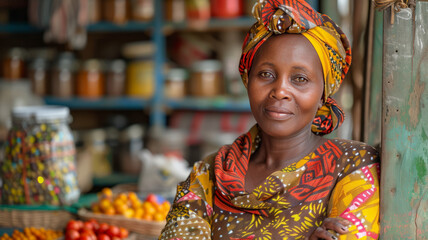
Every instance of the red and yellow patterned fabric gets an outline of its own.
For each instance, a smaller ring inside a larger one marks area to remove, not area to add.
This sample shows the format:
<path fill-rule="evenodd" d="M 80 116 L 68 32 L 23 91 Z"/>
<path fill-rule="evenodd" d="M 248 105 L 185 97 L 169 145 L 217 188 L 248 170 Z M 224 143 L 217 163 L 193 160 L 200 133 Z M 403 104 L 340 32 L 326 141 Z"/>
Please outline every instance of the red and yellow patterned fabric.
<path fill-rule="evenodd" d="M 318 112 L 312 124 L 312 131 L 317 134 L 322 135 L 330 133 L 335 129 L 340 126 L 344 119 L 344 114 L 341 109 L 331 97 L 338 89 L 345 76 L 349 69 L 351 62 L 351 48 L 348 40 L 346 36 L 338 26 L 326 15 L 322 15 L 314 10 L 309 4 L 302 0 L 263 0 L 257 2 L 253 9 L 253 14 L 257 21 L 250 29 L 244 41 L 242 54 L 240 61 L 239 69 L 243 82 L 247 87 L 249 72 L 251 68 L 254 57 L 257 51 L 266 40 L 273 35 L 282 34 L 301 34 L 309 40 L 315 49 L 320 59 L 323 68 L 324 82 L 324 105 Z"/>
<path fill-rule="evenodd" d="M 193 170 L 188 179 L 180 184 L 172 207 L 167 217 L 167 223 L 159 239 L 165 240 L 176 239 L 228 239 L 232 240 L 243 239 L 304 239 L 310 236 L 326 217 L 341 217 L 352 222 L 349 235 L 340 235 L 339 239 L 377 239 L 379 231 L 379 209 L 378 154 L 376 150 L 369 146 L 359 142 L 347 140 L 328 140 L 302 159 L 268 176 L 263 183 L 250 192 L 245 191 L 245 177 L 251 153 L 255 147 L 254 140 L 258 133 L 257 125 L 247 133 L 239 137 L 232 145 L 222 147 L 218 152 L 195 164 Z"/>

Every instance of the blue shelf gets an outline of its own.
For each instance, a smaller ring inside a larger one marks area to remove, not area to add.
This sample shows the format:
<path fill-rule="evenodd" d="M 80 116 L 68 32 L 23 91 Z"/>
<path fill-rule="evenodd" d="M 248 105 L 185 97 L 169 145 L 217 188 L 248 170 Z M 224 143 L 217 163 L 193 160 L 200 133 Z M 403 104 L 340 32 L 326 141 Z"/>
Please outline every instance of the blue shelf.
<path fill-rule="evenodd" d="M 235 99 L 223 97 L 217 98 L 188 98 L 176 100 L 174 99 L 166 99 L 164 103 L 169 108 L 176 110 L 186 110 L 207 111 L 217 111 L 240 112 L 250 112 L 251 110 L 248 99 L 247 98 L 241 99 Z"/>
<path fill-rule="evenodd" d="M 151 30 L 154 26 L 153 22 L 139 22 L 131 21 L 124 24 L 122 25 L 116 24 L 109 22 L 100 22 L 93 24 L 88 25 L 87 27 L 87 31 L 90 32 L 123 32 L 142 31 Z"/>
<path fill-rule="evenodd" d="M 238 17 L 240 18 L 224 19 L 213 18 L 205 25 L 195 27 L 189 24 L 189 22 L 183 22 L 177 23 L 169 22 L 165 22 L 163 26 L 164 29 L 182 30 L 186 30 L 203 31 L 215 29 L 223 29 L 227 28 L 231 29 L 236 28 L 249 28 L 253 24 L 255 23 L 255 19 L 251 17 Z"/>
<path fill-rule="evenodd" d="M 46 104 L 51 105 L 57 105 L 66 106 L 72 109 L 97 109 L 114 110 L 112 109 L 119 110 L 141 110 L 145 108 L 150 105 L 151 100 L 147 99 L 133 98 L 126 97 L 116 98 L 103 98 L 97 99 L 91 100 L 93 99 L 76 98 L 64 99 L 53 97 L 45 97 L 44 99 Z"/>
<path fill-rule="evenodd" d="M 0 24 L 0 33 L 33 33 L 42 32 L 43 30 L 44 29 L 40 28 L 34 26 L 27 23 L 17 23 L 19 22 L 16 23 Z"/>

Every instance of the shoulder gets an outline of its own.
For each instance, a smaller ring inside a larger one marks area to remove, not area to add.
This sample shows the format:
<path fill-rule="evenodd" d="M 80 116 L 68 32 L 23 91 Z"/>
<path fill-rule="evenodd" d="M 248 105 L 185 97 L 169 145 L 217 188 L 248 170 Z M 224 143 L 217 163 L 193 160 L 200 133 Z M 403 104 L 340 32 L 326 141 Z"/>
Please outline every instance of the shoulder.
<path fill-rule="evenodd" d="M 333 140 L 329 140 L 340 149 L 341 153 L 342 156 L 345 157 L 349 156 L 350 157 L 354 157 L 359 156 L 364 158 L 366 156 L 370 160 L 374 160 L 372 159 L 378 158 L 379 154 L 377 150 L 373 147 L 363 142 L 353 140 L 343 139 L 331 139 Z"/>

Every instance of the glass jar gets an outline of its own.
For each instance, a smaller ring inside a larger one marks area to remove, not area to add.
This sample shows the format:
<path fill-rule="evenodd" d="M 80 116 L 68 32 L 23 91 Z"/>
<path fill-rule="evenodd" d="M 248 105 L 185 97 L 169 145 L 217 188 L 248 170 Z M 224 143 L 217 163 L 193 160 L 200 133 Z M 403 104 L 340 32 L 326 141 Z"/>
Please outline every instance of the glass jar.
<path fill-rule="evenodd" d="M 12 48 L 7 54 L 7 55 L 3 61 L 3 74 L 5 79 L 13 80 L 25 78 L 25 50 L 21 48 Z"/>
<path fill-rule="evenodd" d="M 46 59 L 42 58 L 35 58 L 31 63 L 29 67 L 29 78 L 32 84 L 32 90 L 34 94 L 39 96 L 43 96 L 47 95 L 48 73 L 48 64 Z"/>
<path fill-rule="evenodd" d="M 185 69 L 179 68 L 174 68 L 170 69 L 166 77 L 165 84 L 165 97 L 173 99 L 177 99 L 185 97 L 186 93 L 186 81 L 188 77 L 187 71 Z"/>
<path fill-rule="evenodd" d="M 185 0 L 166 0 L 165 5 L 165 18 L 167 21 L 176 22 L 182 22 L 186 20 L 186 7 Z"/>
<path fill-rule="evenodd" d="M 119 97 L 123 95 L 124 93 L 126 77 L 126 64 L 124 60 L 118 59 L 113 61 L 112 61 L 107 69 L 106 76 L 106 95 L 110 97 Z"/>
<path fill-rule="evenodd" d="M 51 91 L 52 95 L 56 97 L 63 98 L 71 98 L 74 94 L 74 88 L 76 64 L 73 54 L 67 52 L 60 55 L 58 59 L 53 68 L 52 74 Z"/>
<path fill-rule="evenodd" d="M 128 64 L 127 73 L 128 82 L 127 83 L 127 95 L 133 97 L 149 98 L 153 96 L 155 88 L 154 83 L 154 62 L 151 60 L 142 59 L 138 60 L 134 60 Z"/>
<path fill-rule="evenodd" d="M 190 79 L 189 88 L 191 96 L 200 97 L 215 97 L 219 95 L 223 94 L 223 79 L 221 69 L 222 68 L 221 63 L 217 60 L 204 60 L 196 62 L 192 65 L 192 73 Z"/>
<path fill-rule="evenodd" d="M 131 9 L 132 19 L 136 21 L 151 21 L 154 15 L 154 0 L 131 0 Z"/>
<path fill-rule="evenodd" d="M 128 12 L 129 4 L 128 0 L 103 0 L 103 12 L 104 20 L 118 24 L 125 24 L 128 20 Z"/>
<path fill-rule="evenodd" d="M 7 204 L 52 205 L 68 205 L 77 201 L 80 194 L 78 187 L 76 178 L 75 147 L 72 134 L 69 128 L 68 123 L 70 119 L 68 108 L 59 106 L 35 106 L 31 107 L 17 107 L 13 109 L 12 114 L 13 125 L 8 134 L 5 151 L 5 160 L 1 164 L 0 171 L 2 178 L 3 185 L 2 192 L 2 203 Z"/>
<path fill-rule="evenodd" d="M 243 7 L 242 0 L 212 0 L 210 1 L 211 5 L 211 13 L 213 17 L 222 18 L 235 18 L 241 16 L 243 11 Z"/>
<path fill-rule="evenodd" d="M 77 76 L 77 96 L 85 98 L 93 98 L 93 99 L 102 97 L 104 94 L 104 75 L 102 71 L 102 67 L 101 62 L 95 59 L 91 59 L 85 61 L 82 67 Z"/>

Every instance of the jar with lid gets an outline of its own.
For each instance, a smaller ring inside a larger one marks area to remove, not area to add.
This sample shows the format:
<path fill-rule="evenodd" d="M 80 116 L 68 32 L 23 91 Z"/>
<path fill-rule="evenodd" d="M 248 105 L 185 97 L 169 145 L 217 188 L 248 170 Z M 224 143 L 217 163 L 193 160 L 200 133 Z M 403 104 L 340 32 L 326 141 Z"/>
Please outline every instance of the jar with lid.
<path fill-rule="evenodd" d="M 243 11 L 243 7 L 242 0 L 212 0 L 210 1 L 211 5 L 211 13 L 213 17 L 222 18 L 235 18 L 241 16 Z"/>
<path fill-rule="evenodd" d="M 119 97 L 123 95 L 124 94 L 126 77 L 126 65 L 125 61 L 120 59 L 117 59 L 112 61 L 109 65 L 106 70 L 106 95 L 110 97 Z"/>
<path fill-rule="evenodd" d="M 38 57 L 40 58 L 36 58 L 30 63 L 29 68 L 29 78 L 32 84 L 32 90 L 34 94 L 39 96 L 43 96 L 47 95 L 48 83 L 48 63 L 46 59 L 42 58 Z"/>
<path fill-rule="evenodd" d="M 89 59 L 84 62 L 77 76 L 77 96 L 85 98 L 98 98 L 104 96 L 104 75 L 102 71 L 102 65 L 100 61 L 95 59 Z"/>
<path fill-rule="evenodd" d="M 54 65 L 52 72 L 51 91 L 52 95 L 56 97 L 63 98 L 69 98 L 73 96 L 74 92 L 75 78 L 76 62 L 72 53 L 66 52 L 60 55 L 57 61 Z"/>
<path fill-rule="evenodd" d="M 192 71 L 190 79 L 189 88 L 191 95 L 197 97 L 215 97 L 224 93 L 223 88 L 224 88 L 222 72 L 222 67 L 220 61 L 216 60 L 203 60 L 196 62 L 192 65 Z"/>
<path fill-rule="evenodd" d="M 68 205 L 77 201 L 80 194 L 76 179 L 75 147 L 72 134 L 69 128 L 68 124 L 70 120 L 69 109 L 61 106 L 34 106 L 32 107 L 17 107 L 12 110 L 12 115 L 13 125 L 8 134 L 5 150 L 5 160 L 1 163 L 0 174 L 3 183 L 2 194 L 2 203 L 6 204 L 49 205 Z"/>
<path fill-rule="evenodd" d="M 117 24 L 124 24 L 128 21 L 129 17 L 128 8 L 129 10 L 129 1 L 127 0 L 103 0 L 103 12 L 104 20 Z"/>
<path fill-rule="evenodd" d="M 186 7 L 185 0 L 166 0 L 165 5 L 165 18 L 167 21 L 176 22 L 182 22 L 186 20 Z"/>
<path fill-rule="evenodd" d="M 186 93 L 186 81 L 188 77 L 188 74 L 186 70 L 181 68 L 174 68 L 170 69 L 166 77 L 165 84 L 165 97 L 173 99 L 177 99 L 185 97 Z"/>
<path fill-rule="evenodd" d="M 151 21 L 154 15 L 154 0 L 131 0 L 131 11 L 132 19 L 136 21 Z"/>
<path fill-rule="evenodd" d="M 21 48 L 13 48 L 11 49 L 10 49 L 5 58 L 3 61 L 3 70 L 4 78 L 6 79 L 13 80 L 25 78 L 25 50 Z"/>

